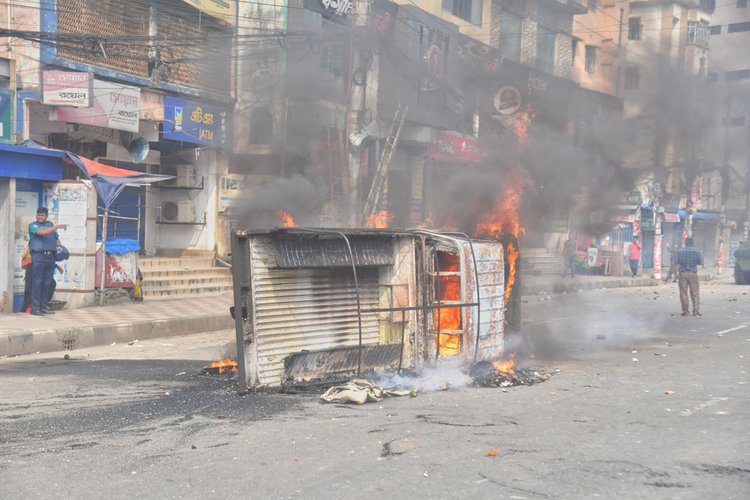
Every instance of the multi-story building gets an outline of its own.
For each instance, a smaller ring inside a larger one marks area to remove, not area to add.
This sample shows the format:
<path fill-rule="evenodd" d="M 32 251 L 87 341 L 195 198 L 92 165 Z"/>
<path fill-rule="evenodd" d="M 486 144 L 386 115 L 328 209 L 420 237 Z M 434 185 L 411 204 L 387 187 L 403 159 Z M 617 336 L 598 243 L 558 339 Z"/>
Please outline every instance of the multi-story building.
<path fill-rule="evenodd" d="M 706 148 L 706 161 L 710 163 L 712 172 L 703 176 L 702 183 L 704 194 L 702 204 L 711 203 L 711 208 L 720 211 L 726 223 L 721 234 L 722 250 L 726 264 L 740 241 L 748 241 L 750 208 L 750 63 L 745 53 L 750 44 L 750 8 L 747 1 L 738 0 L 730 2 L 718 2 L 711 19 L 710 33 L 711 57 L 708 66 L 706 93 L 711 99 L 709 108 L 713 113 L 713 129 Z"/>
<path fill-rule="evenodd" d="M 699 214 L 691 215 L 696 208 L 695 187 L 701 174 L 703 164 L 701 142 L 706 126 L 700 94 L 707 69 L 712 1 L 631 1 L 627 24 L 628 41 L 624 74 L 624 111 L 630 143 L 625 161 L 627 167 L 637 172 L 635 183 L 643 202 L 634 232 L 641 233 L 643 268 L 659 268 L 667 248 L 681 243 L 684 229 L 694 234 L 705 254 L 708 265 L 714 265 L 716 226 L 713 215 Z"/>
<path fill-rule="evenodd" d="M 107 239 L 134 239 L 141 250 L 149 255 L 194 249 L 213 254 L 218 235 L 218 180 L 227 169 L 227 151 L 231 144 L 232 90 L 232 49 L 236 19 L 235 2 L 192 2 L 176 0 L 123 2 L 115 0 L 40 0 L 36 2 L 7 2 L 7 8 L 0 9 L 0 26 L 8 30 L 0 50 L 0 57 L 15 64 L 12 127 L 14 145 L 30 139 L 39 146 L 68 151 L 108 165 L 175 176 L 174 181 L 149 188 L 126 188 L 110 208 Z M 43 177 L 13 183 L 10 177 L 0 178 L 14 198 L 30 201 L 29 211 L 51 200 L 49 181 L 76 180 L 82 173 L 54 153 L 41 153 L 39 147 L 28 149 L 15 145 L 4 153 L 14 157 L 0 163 L 19 174 L 43 156 L 49 167 Z M 102 209 L 89 222 L 82 222 L 80 238 L 94 240 L 102 238 Z M 82 258 L 83 268 L 93 267 L 92 248 L 80 241 L 71 251 L 75 259 Z M 3 207 L 13 225 L 23 227 L 18 221 L 27 216 L 9 205 Z M 94 280 L 78 285 L 78 297 L 93 295 Z M 9 254 L 0 266 L 13 268 L 21 256 Z M 24 247 L 20 239 L 14 253 Z M 96 207 L 95 197 L 89 204 Z"/>

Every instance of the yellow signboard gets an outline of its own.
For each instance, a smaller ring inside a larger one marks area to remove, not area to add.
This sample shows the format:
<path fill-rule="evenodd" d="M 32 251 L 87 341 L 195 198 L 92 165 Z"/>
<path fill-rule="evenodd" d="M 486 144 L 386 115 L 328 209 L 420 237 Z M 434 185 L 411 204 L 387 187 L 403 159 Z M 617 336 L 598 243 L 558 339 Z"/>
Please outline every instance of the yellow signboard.
<path fill-rule="evenodd" d="M 235 24 L 235 14 L 236 0 L 182 0 L 186 3 L 207 14 L 217 18 L 222 21 L 231 24 Z"/>

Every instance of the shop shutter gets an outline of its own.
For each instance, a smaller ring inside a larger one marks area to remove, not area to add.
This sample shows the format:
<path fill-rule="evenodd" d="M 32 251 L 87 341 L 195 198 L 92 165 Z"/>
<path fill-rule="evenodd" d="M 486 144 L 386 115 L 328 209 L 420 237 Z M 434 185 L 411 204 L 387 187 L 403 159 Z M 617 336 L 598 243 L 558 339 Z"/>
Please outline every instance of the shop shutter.
<path fill-rule="evenodd" d="M 302 350 L 313 351 L 359 346 L 359 334 L 356 295 L 351 268 L 277 268 L 274 247 L 270 238 L 254 238 L 250 244 L 253 296 L 253 309 L 256 369 L 259 384 L 277 386 L 283 382 L 285 358 Z M 366 312 L 378 307 L 378 267 L 361 267 L 357 268 L 362 314 L 362 345 L 373 345 L 379 342 L 378 318 L 376 313 Z"/>

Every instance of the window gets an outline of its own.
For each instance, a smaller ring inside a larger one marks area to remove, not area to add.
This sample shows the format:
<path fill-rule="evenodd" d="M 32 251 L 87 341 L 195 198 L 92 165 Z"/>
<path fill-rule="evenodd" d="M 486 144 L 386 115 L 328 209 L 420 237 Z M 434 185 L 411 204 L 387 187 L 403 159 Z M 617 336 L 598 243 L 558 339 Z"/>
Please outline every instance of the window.
<path fill-rule="evenodd" d="M 589 73 L 593 73 L 595 69 L 596 63 L 596 47 L 594 46 L 586 45 L 585 50 L 585 71 Z"/>
<path fill-rule="evenodd" d="M 737 0 L 737 7 L 740 8 L 746 8 L 748 3 L 747 0 Z"/>
<path fill-rule="evenodd" d="M 500 31 L 500 49 L 503 53 L 503 57 L 513 61 L 520 62 L 522 31 L 522 18 L 506 10 L 501 10 L 499 23 Z"/>
<path fill-rule="evenodd" d="M 482 16 L 483 0 L 442 0 L 442 6 L 443 10 L 449 11 L 455 16 L 477 25 L 482 25 Z"/>
<path fill-rule="evenodd" d="M 743 23 L 738 23 L 730 24 L 729 23 L 727 32 L 729 33 L 733 33 L 750 31 L 750 22 L 741 22 Z"/>
<path fill-rule="evenodd" d="M 634 90 L 639 88 L 640 84 L 640 75 L 639 68 L 635 67 L 625 69 L 625 90 Z"/>
<path fill-rule="evenodd" d="M 556 43 L 556 33 L 555 33 L 541 25 L 539 25 L 537 29 L 537 68 L 548 73 L 554 74 L 555 49 Z"/>
<path fill-rule="evenodd" d="M 688 30 L 687 35 L 688 43 L 693 43 L 701 47 L 708 47 L 709 35 L 709 28 L 708 24 L 702 21 L 701 22 L 695 21 L 688 21 Z"/>
<path fill-rule="evenodd" d="M 720 35 L 722 31 L 722 26 L 720 25 L 710 26 L 710 34 L 713 35 Z"/>
<path fill-rule="evenodd" d="M 641 18 L 637 17 L 638 18 L 629 18 L 628 25 L 628 40 L 641 40 L 642 35 L 642 31 Z"/>
<path fill-rule="evenodd" d="M 750 69 L 745 69 L 743 70 L 729 71 L 725 73 L 725 81 L 738 81 L 748 79 L 750 79 Z"/>
<path fill-rule="evenodd" d="M 716 0 L 700 0 L 700 9 L 710 13 L 714 12 L 714 11 L 716 7 Z"/>
<path fill-rule="evenodd" d="M 707 82 L 712 83 L 717 82 L 718 80 L 718 73 L 714 72 L 709 72 L 707 75 L 706 80 Z"/>

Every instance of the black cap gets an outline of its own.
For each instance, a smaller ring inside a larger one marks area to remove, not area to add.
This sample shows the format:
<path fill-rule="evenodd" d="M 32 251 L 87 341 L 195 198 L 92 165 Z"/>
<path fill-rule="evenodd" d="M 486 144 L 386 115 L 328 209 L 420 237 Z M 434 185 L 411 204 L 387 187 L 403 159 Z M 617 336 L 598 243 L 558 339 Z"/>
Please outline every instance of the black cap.
<path fill-rule="evenodd" d="M 43 214 L 48 215 L 48 209 L 45 207 L 41 207 L 37 209 L 36 213 L 39 214 Z"/>

